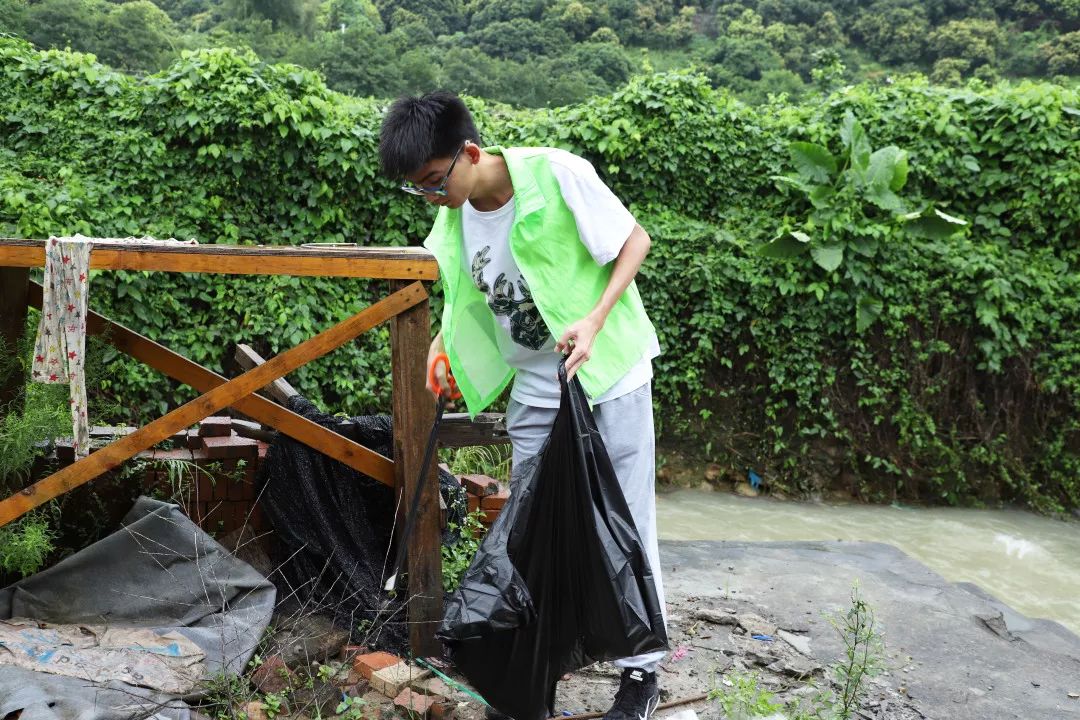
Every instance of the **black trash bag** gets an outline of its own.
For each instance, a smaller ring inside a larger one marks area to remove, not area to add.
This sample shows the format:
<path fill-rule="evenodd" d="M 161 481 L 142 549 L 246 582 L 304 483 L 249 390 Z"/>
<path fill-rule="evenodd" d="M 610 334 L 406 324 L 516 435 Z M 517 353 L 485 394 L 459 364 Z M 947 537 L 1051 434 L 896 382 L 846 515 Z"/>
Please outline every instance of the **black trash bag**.
<path fill-rule="evenodd" d="M 399 653 L 408 653 L 409 643 L 403 598 L 389 598 L 382 590 L 393 557 L 388 555 L 395 516 L 396 498 L 393 489 L 279 432 L 269 449 L 257 479 L 261 509 L 274 529 L 272 555 L 278 566 L 269 578 L 278 587 L 279 614 L 298 616 L 314 613 L 330 615 L 338 627 L 349 630 L 352 641 L 362 641 Z M 388 416 L 365 416 L 346 418 L 328 415 L 299 395 L 288 400 L 289 409 L 366 447 L 387 456 L 392 454 L 392 422 Z M 448 520 L 461 525 L 467 510 L 465 492 L 453 475 L 439 469 L 440 490 L 448 510 Z M 444 534 L 444 543 L 458 540 Z"/>
<path fill-rule="evenodd" d="M 555 684 L 561 675 L 601 660 L 613 660 L 667 648 L 667 636 L 650 566 L 629 510 L 579 381 L 566 382 L 564 366 L 560 364 L 561 404 L 549 436 L 535 461 L 513 488 L 511 497 L 480 547 L 457 592 L 452 595 L 437 637 L 444 642 L 455 666 L 493 707 L 517 720 L 542 720 L 551 711 Z"/>

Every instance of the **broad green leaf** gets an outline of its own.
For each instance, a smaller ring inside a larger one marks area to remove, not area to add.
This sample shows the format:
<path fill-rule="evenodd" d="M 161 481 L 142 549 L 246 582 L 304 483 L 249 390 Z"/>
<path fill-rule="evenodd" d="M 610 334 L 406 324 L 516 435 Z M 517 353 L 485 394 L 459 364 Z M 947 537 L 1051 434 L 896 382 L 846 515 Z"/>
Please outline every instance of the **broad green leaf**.
<path fill-rule="evenodd" d="M 805 182 L 801 178 L 793 176 L 770 176 L 771 179 L 780 184 L 783 184 L 791 186 L 807 194 L 811 194 L 812 187 Z"/>
<path fill-rule="evenodd" d="M 864 257 L 871 257 L 876 254 L 879 247 L 879 241 L 873 237 L 858 236 L 849 241 L 848 247 Z"/>
<path fill-rule="evenodd" d="M 810 238 L 804 233 L 797 231 L 785 233 L 758 247 L 757 252 L 760 256 L 775 258 L 789 258 L 798 256 L 806 252 Z"/>
<path fill-rule="evenodd" d="M 817 184 L 828 183 L 837 172 L 837 162 L 835 157 L 823 146 L 807 142 L 792 142 L 789 146 L 789 151 L 793 162 L 799 175 L 810 182 Z"/>
<path fill-rule="evenodd" d="M 849 110 L 845 115 L 841 130 L 841 139 L 848 151 L 851 161 L 851 166 L 863 173 L 869 166 L 871 151 L 869 140 L 861 124 L 857 120 Z"/>
<path fill-rule="evenodd" d="M 839 243 L 824 245 L 815 245 L 810 248 L 811 255 L 815 263 L 820 267 L 828 272 L 836 270 L 842 264 L 844 253 L 844 246 Z"/>
<path fill-rule="evenodd" d="M 898 213 L 903 212 L 906 208 L 902 199 L 893 192 L 887 187 L 871 186 L 865 194 L 866 199 L 882 209 Z"/>
<path fill-rule="evenodd" d="M 845 114 L 841 126 L 841 140 L 845 148 L 850 150 L 857 123 L 852 112 L 849 109 Z"/>
<path fill-rule="evenodd" d="M 864 295 L 859 298 L 857 305 L 856 330 L 860 333 L 865 332 L 877 319 L 880 316 L 883 309 L 883 304 L 881 300 L 875 297 L 868 295 Z"/>
<path fill-rule="evenodd" d="M 834 195 L 834 191 L 832 187 L 824 185 L 822 186 L 815 186 L 811 188 L 808 197 L 815 208 L 822 209 L 828 207 Z"/>
<path fill-rule="evenodd" d="M 871 154 L 866 175 L 867 183 L 872 186 L 886 188 L 892 191 L 900 191 L 906 182 L 908 171 L 907 153 L 894 146 L 888 146 L 879 149 Z"/>
<path fill-rule="evenodd" d="M 928 208 L 921 212 L 910 213 L 901 218 L 906 221 L 904 227 L 906 231 L 918 237 L 936 240 L 945 239 L 957 233 L 968 223 L 962 219 L 951 216 L 934 208 Z"/>

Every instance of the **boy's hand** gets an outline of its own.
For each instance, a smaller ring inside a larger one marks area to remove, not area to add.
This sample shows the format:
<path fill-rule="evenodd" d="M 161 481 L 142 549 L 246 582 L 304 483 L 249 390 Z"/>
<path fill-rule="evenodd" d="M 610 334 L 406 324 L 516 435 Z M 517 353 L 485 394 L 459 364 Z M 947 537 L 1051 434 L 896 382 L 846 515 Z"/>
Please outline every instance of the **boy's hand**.
<path fill-rule="evenodd" d="M 556 351 L 569 355 L 566 360 L 567 380 L 572 379 L 577 370 L 591 357 L 591 349 L 596 336 L 602 326 L 602 322 L 593 315 L 589 315 L 569 326 L 555 346 Z"/>
<path fill-rule="evenodd" d="M 442 395 L 451 396 L 453 388 L 448 375 L 448 365 L 444 363 L 436 363 L 436 359 L 441 355 L 445 354 L 445 349 L 440 331 L 432 341 L 427 358 L 426 389 L 437 396 Z M 431 383 L 434 378 L 435 384 Z"/>

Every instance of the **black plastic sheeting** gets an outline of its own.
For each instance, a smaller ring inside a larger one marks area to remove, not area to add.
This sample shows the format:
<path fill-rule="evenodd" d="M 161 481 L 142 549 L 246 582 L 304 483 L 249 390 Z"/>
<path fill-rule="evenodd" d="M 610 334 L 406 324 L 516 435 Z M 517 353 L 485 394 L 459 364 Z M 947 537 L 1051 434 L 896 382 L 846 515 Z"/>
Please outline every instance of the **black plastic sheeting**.
<path fill-rule="evenodd" d="M 399 653 L 408 653 L 408 634 L 402 592 L 394 599 L 381 591 L 393 557 L 388 557 L 397 501 L 393 489 L 280 433 L 269 449 L 258 478 L 259 504 L 274 530 L 273 555 L 277 570 L 269 576 L 278 588 L 280 602 L 293 612 L 329 614 L 337 626 L 350 630 L 353 642 L 364 642 Z M 386 416 L 337 417 L 325 414 L 303 397 L 295 396 L 289 400 L 289 409 L 370 449 L 389 457 L 392 453 L 392 421 Z M 447 506 L 447 520 L 460 525 L 468 509 L 464 491 L 452 474 L 439 470 L 440 491 Z M 457 542 L 457 537 L 447 531 L 443 542 Z"/>
<path fill-rule="evenodd" d="M 561 365 L 562 401 L 551 432 L 536 460 L 514 486 L 511 496 L 448 605 L 438 636 L 446 645 L 453 663 L 494 708 L 518 720 L 543 720 L 550 712 L 556 680 L 561 676 L 597 661 L 623 658 L 667 648 L 667 635 L 651 571 L 628 507 L 577 378 L 568 383 Z"/>

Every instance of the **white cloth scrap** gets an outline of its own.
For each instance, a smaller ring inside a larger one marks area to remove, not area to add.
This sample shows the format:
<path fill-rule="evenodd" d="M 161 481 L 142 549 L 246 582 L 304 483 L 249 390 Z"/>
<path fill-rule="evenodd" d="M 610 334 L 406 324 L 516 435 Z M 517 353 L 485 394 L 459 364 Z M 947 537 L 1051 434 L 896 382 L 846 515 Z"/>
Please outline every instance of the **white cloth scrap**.
<path fill-rule="evenodd" d="M 92 244 L 88 238 L 76 236 L 72 238 L 50 238 L 46 244 L 46 251 L 42 313 L 35 345 L 32 373 L 33 380 L 46 384 L 69 383 L 75 455 L 86 455 L 89 448 L 89 430 L 85 383 L 85 339 L 89 261 Z"/>
<path fill-rule="evenodd" d="M 50 237 L 46 244 L 42 314 L 37 335 L 31 372 L 33 381 L 49 384 L 69 383 L 75 456 L 83 456 L 89 453 L 89 428 L 85 381 L 85 339 L 88 296 L 90 254 L 94 245 L 162 245 L 193 244 L 197 241 L 158 240 L 151 238 L 92 238 L 76 235 L 72 237 Z"/>

